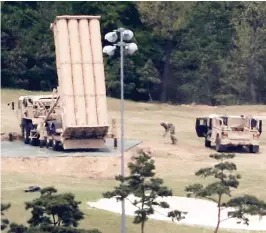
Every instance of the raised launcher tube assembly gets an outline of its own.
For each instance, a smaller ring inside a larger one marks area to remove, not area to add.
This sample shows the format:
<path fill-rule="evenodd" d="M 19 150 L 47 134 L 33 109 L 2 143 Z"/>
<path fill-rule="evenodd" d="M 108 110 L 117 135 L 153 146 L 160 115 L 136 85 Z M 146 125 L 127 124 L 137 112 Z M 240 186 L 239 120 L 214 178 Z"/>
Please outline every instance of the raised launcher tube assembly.
<path fill-rule="evenodd" d="M 39 112 L 38 103 L 38 96 L 35 101 L 29 101 L 26 107 L 22 104 L 18 103 L 18 109 L 21 113 L 21 128 L 25 143 L 46 145 L 48 147 L 53 147 L 54 150 L 62 149 L 79 149 L 102 148 L 105 146 L 105 138 L 110 137 L 114 138 L 114 146 L 117 147 L 116 128 L 116 123 L 114 119 L 112 121 L 112 129 L 109 128 L 107 106 L 104 68 L 100 29 L 100 16 L 64 16 L 57 16 L 51 27 L 54 35 L 54 39 L 58 80 L 58 86 L 50 97 L 44 114 L 29 114 L 25 116 L 24 112 Z M 31 98 L 26 96 L 27 101 Z M 24 97 L 19 98 L 23 101 Z"/>

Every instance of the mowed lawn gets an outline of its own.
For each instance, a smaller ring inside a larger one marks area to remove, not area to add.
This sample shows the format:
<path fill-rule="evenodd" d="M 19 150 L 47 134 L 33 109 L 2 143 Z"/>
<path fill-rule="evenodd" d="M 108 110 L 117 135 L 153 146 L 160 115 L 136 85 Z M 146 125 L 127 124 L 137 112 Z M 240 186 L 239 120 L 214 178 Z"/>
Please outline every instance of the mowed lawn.
<path fill-rule="evenodd" d="M 126 101 L 125 126 L 125 137 L 143 140 L 143 145 L 151 148 L 154 152 L 154 158 L 156 162 L 156 171 L 158 176 L 162 177 L 167 185 L 173 189 L 175 195 L 185 195 L 184 190 L 185 186 L 194 182 L 201 182 L 202 180 L 195 177 L 194 172 L 202 167 L 214 165 L 214 161 L 207 156 L 214 150 L 204 148 L 203 140 L 197 137 L 194 129 L 196 116 L 214 113 L 241 114 L 266 114 L 266 106 L 236 106 L 213 108 L 205 106 L 176 106 L 163 104 L 138 103 L 131 101 Z M 24 193 L 23 189 L 30 185 L 48 186 L 53 185 L 61 192 L 73 192 L 78 200 L 82 201 L 81 207 L 86 215 L 85 219 L 81 222 L 80 227 L 89 228 L 99 228 L 103 233 L 112 232 L 120 232 L 120 215 L 94 209 L 89 209 L 85 203 L 102 197 L 102 192 L 109 190 L 115 185 L 114 179 L 104 177 L 91 179 L 88 174 L 78 177 L 72 174 L 63 176 L 53 171 L 61 164 L 48 163 L 39 159 L 40 166 L 46 166 L 46 172 L 38 173 L 38 166 L 33 174 L 25 171 L 21 172 L 19 167 L 23 161 L 18 162 L 18 167 L 12 169 L 2 167 L 7 164 L 3 158 L 1 175 L 2 183 L 2 202 L 11 202 L 12 206 L 6 214 L 10 219 L 19 223 L 25 223 L 31 214 L 24 209 L 24 202 L 32 199 L 39 194 Z M 246 193 L 256 195 L 266 201 L 266 137 L 264 131 L 261 140 L 261 150 L 260 154 L 238 153 L 234 160 L 243 179 L 239 188 L 234 194 L 242 194 Z M 1 89 L 1 132 L 13 132 L 19 130 L 15 114 L 6 104 L 11 101 L 17 100 L 18 96 L 28 94 L 37 94 L 41 93 L 20 90 Z M 213 232 L 211 229 L 179 225 L 158 221 L 150 220 L 147 225 L 147 232 L 167 232 L 202 233 Z M 169 138 L 162 139 L 163 130 L 159 124 L 160 120 L 172 121 L 176 126 L 178 146 L 171 146 Z M 109 118 L 113 117 L 119 120 L 120 114 L 119 100 L 108 98 Z M 127 217 L 127 233 L 139 232 L 139 226 L 132 225 L 132 217 Z M 130 153 L 127 153 L 126 161 L 128 162 Z M 115 162 L 119 165 L 119 157 Z M 234 230 L 222 232 L 237 232 Z M 120 126 L 118 120 L 118 133 Z"/>

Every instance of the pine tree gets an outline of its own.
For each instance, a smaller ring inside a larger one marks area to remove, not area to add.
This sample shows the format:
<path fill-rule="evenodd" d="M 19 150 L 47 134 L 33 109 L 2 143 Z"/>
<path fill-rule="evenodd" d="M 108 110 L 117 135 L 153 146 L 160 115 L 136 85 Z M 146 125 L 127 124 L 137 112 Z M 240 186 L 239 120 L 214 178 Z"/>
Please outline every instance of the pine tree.
<path fill-rule="evenodd" d="M 6 229 L 9 224 L 9 220 L 5 218 L 3 218 L 4 214 L 4 210 L 5 211 L 9 209 L 11 205 L 10 203 L 6 204 L 2 204 L 1 202 L 1 217 L 2 215 L 1 220 L 1 230 L 2 230 Z"/>
<path fill-rule="evenodd" d="M 241 196 L 230 199 L 227 203 L 224 204 L 225 207 L 231 207 L 235 209 L 231 211 L 229 211 L 228 216 L 232 218 L 237 218 L 239 219 L 238 223 L 244 222 L 245 224 L 249 225 L 249 220 L 247 216 L 247 215 L 251 215 L 266 216 L 266 202 L 263 201 L 252 195 L 243 195 L 245 196 Z"/>
<path fill-rule="evenodd" d="M 71 193 L 56 194 L 57 190 L 52 187 L 48 187 L 41 190 L 41 196 L 29 202 L 26 202 L 26 209 L 32 209 L 31 214 L 32 212 L 32 217 L 27 222 L 32 226 L 39 226 L 45 224 L 45 225 L 60 226 L 62 225 L 67 227 L 72 226 L 77 227 L 80 220 L 84 218 L 84 213 L 81 212 L 78 206 L 81 202 L 75 201 L 75 196 Z"/>
<path fill-rule="evenodd" d="M 130 175 L 126 177 L 116 176 L 116 180 L 120 182 L 119 186 L 115 187 L 113 191 L 104 193 L 103 194 L 104 198 L 109 198 L 116 197 L 118 200 L 127 199 L 130 194 L 133 194 L 136 198 L 132 204 L 138 209 L 135 211 L 135 215 L 133 223 L 137 224 L 141 224 L 141 233 L 144 233 L 144 228 L 149 216 L 155 213 L 154 207 L 158 206 L 164 208 L 169 208 L 169 204 L 166 202 L 157 200 L 158 197 L 165 197 L 172 196 L 172 191 L 167 187 L 163 185 L 163 180 L 160 178 L 156 178 L 154 170 L 155 169 L 154 160 L 151 159 L 150 153 L 140 150 L 137 156 L 133 156 L 133 162 L 128 163 L 128 167 L 130 171 Z M 183 212 L 176 210 L 169 212 L 168 217 L 179 220 L 183 218 Z"/>
<path fill-rule="evenodd" d="M 213 167 L 203 168 L 198 170 L 194 175 L 199 176 L 206 178 L 207 177 L 212 177 L 216 179 L 213 183 L 206 185 L 205 187 L 201 184 L 196 184 L 190 185 L 184 189 L 188 192 L 187 196 L 190 197 L 192 196 L 205 198 L 217 202 L 218 212 L 217 220 L 217 224 L 214 233 L 218 232 L 221 221 L 221 211 L 223 207 L 223 200 L 224 196 L 231 196 L 232 189 L 237 189 L 239 185 L 239 181 L 238 180 L 242 177 L 238 174 L 234 174 L 238 167 L 234 163 L 226 161 L 228 159 L 233 159 L 235 156 L 235 154 L 226 154 L 224 153 L 220 154 L 214 154 L 210 155 L 210 157 L 220 162 Z"/>
<path fill-rule="evenodd" d="M 153 99 L 151 93 L 151 92 L 155 86 L 161 82 L 160 79 L 160 75 L 158 71 L 154 65 L 151 59 L 148 59 L 148 60 L 143 68 L 140 69 L 138 73 L 140 74 L 141 87 L 136 90 L 139 92 L 148 94 L 149 98 L 149 101 L 153 101 Z"/>

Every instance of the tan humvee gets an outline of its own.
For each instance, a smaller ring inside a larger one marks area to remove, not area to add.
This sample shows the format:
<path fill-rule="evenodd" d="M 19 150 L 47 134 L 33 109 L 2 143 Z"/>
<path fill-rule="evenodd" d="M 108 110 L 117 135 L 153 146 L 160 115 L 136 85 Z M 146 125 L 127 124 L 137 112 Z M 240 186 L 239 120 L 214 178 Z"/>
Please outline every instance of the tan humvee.
<path fill-rule="evenodd" d="M 252 116 L 242 116 L 214 115 L 216 114 L 205 117 L 201 117 L 196 119 L 196 130 L 198 137 L 205 137 L 205 146 L 210 148 L 212 143 L 215 144 L 216 150 L 218 152 L 224 152 L 230 146 L 248 146 L 250 153 L 255 153 L 259 152 L 259 139 L 262 132 L 262 120 L 257 119 Z"/>

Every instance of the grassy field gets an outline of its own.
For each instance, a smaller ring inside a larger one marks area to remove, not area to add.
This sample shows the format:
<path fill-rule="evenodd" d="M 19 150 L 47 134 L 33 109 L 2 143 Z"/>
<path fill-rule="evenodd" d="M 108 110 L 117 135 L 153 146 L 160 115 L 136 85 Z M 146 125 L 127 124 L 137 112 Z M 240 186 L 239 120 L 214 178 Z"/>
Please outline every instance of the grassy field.
<path fill-rule="evenodd" d="M 158 176 L 162 177 L 167 185 L 173 189 L 175 195 L 185 195 L 184 190 L 185 186 L 199 180 L 194 176 L 194 172 L 202 167 L 213 165 L 213 161 L 207 156 L 214 150 L 204 148 L 204 141 L 197 137 L 194 129 L 196 116 L 214 113 L 249 114 L 266 114 L 266 105 L 248 106 L 213 107 L 205 106 L 175 106 L 163 104 L 149 104 L 126 101 L 125 126 L 125 137 L 143 140 L 142 147 L 150 147 L 154 152 L 154 158 L 156 162 L 156 171 Z M 115 183 L 113 176 L 120 172 L 120 159 L 118 155 L 112 158 L 59 158 L 43 159 L 39 158 L 29 159 L 1 158 L 2 167 L 1 171 L 2 185 L 2 201 L 11 202 L 12 206 L 6 215 L 15 222 L 24 223 L 30 215 L 24 209 L 24 202 L 33 199 L 37 194 L 26 194 L 22 191 L 26 186 L 37 184 L 44 186 L 53 185 L 61 192 L 69 191 L 74 193 L 82 203 L 81 207 L 87 216 L 81 223 L 80 227 L 100 229 L 103 233 L 120 231 L 120 216 L 108 212 L 87 208 L 86 202 L 96 200 L 101 197 L 101 193 L 112 188 Z M 239 173 L 243 176 L 239 189 L 233 194 L 254 194 L 266 201 L 265 183 L 266 179 L 266 137 L 264 129 L 261 140 L 261 150 L 260 154 L 238 153 L 234 161 L 237 165 Z M 14 112 L 8 108 L 6 104 L 21 95 L 29 94 L 29 91 L 2 89 L 1 97 L 1 132 L 19 131 Z M 196 228 L 159 221 L 150 221 L 147 225 L 147 232 L 165 232 L 204 233 L 213 231 L 206 228 Z M 179 143 L 175 146 L 171 145 L 169 138 L 162 138 L 163 129 L 159 125 L 160 120 L 166 120 L 175 124 Z M 114 117 L 119 121 L 119 100 L 113 99 L 108 99 L 109 118 Z M 132 225 L 132 218 L 127 217 L 128 233 L 139 232 L 139 226 Z M 129 159 L 134 151 L 126 153 L 126 163 Z M 220 231 L 224 232 L 236 232 L 234 231 Z"/>

